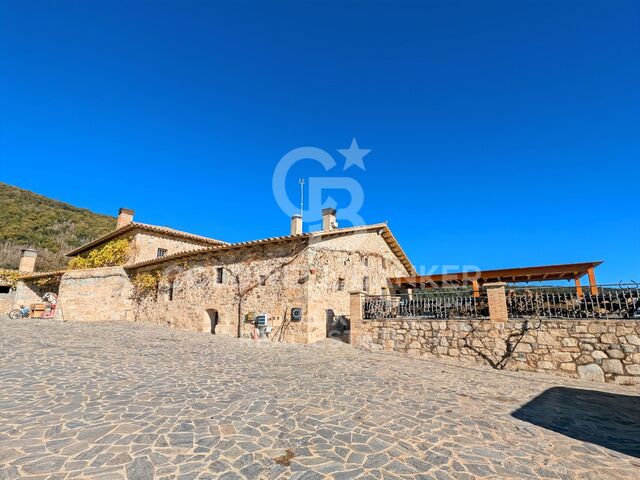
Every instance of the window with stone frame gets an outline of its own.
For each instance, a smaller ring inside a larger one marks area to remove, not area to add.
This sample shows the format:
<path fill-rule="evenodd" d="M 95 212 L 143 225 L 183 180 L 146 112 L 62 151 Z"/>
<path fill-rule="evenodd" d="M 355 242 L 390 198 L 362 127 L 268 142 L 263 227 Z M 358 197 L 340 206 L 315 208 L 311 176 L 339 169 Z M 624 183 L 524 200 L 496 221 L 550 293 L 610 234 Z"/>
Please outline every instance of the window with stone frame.
<path fill-rule="evenodd" d="M 343 291 L 345 287 L 345 279 L 343 278 L 338 278 L 337 289 L 339 291 Z"/>
<path fill-rule="evenodd" d="M 362 286 L 363 291 L 367 293 L 369 292 L 370 284 L 369 278 L 368 276 L 364 276 L 363 279 L 363 288 Z"/>
<path fill-rule="evenodd" d="M 224 271 L 223 267 L 220 267 L 216 268 L 216 281 L 218 284 L 222 284 L 224 281 Z"/>
<path fill-rule="evenodd" d="M 166 256 L 168 252 L 168 250 L 163 248 L 158 248 L 157 251 L 157 258 L 161 258 Z"/>
<path fill-rule="evenodd" d="M 262 286 L 266 285 L 266 281 L 267 279 L 266 275 L 260 275 L 259 278 L 259 284 Z"/>

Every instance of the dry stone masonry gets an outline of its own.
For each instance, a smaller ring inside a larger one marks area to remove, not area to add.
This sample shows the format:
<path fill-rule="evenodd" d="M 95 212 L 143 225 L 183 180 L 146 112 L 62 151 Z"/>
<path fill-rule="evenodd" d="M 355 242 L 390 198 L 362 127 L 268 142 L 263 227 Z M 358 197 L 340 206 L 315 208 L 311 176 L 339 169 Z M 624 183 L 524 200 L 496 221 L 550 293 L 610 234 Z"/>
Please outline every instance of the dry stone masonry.
<path fill-rule="evenodd" d="M 630 385 L 640 384 L 640 322 L 631 320 L 539 320 L 496 322 L 489 320 L 430 320 L 394 318 L 396 319 L 364 320 L 359 323 L 360 328 L 357 334 L 357 345 L 368 350 L 394 352 L 417 356 L 451 357 L 463 361 L 484 363 L 500 369 L 553 373 L 568 377 Z"/>

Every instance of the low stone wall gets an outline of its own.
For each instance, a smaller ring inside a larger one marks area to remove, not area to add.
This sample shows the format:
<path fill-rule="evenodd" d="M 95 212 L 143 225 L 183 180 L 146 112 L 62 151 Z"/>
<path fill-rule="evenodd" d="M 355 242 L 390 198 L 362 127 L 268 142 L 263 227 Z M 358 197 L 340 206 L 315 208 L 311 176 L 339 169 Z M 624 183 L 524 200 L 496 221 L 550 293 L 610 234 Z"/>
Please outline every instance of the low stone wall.
<path fill-rule="evenodd" d="M 426 355 L 455 358 L 463 361 L 478 362 L 502 369 L 544 372 L 596 381 L 614 382 L 627 385 L 640 384 L 640 321 L 578 319 L 574 320 L 540 320 L 496 322 L 487 319 L 477 320 L 426 320 L 397 319 L 361 320 L 355 346 L 373 351 L 389 351 L 412 355 Z"/>
<path fill-rule="evenodd" d="M 61 317 L 66 321 L 110 321 L 129 320 L 133 319 L 132 295 L 133 287 L 129 278 L 122 267 L 111 267 L 70 271 L 62 276 L 59 289 L 57 317 Z"/>

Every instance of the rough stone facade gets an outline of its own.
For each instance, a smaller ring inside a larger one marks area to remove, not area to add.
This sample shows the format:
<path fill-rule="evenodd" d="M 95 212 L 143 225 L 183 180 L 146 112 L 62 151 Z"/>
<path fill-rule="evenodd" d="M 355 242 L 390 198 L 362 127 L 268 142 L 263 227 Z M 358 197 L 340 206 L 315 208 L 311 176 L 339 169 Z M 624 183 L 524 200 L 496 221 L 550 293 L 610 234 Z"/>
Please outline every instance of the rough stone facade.
<path fill-rule="evenodd" d="M 198 241 L 181 238 L 179 239 L 173 236 L 163 234 L 140 231 L 132 235 L 131 244 L 131 254 L 127 264 L 132 264 L 157 258 L 158 248 L 166 249 L 166 255 L 170 255 L 181 252 L 211 247 L 211 244 L 204 244 Z"/>
<path fill-rule="evenodd" d="M 366 282 L 369 294 L 382 294 L 389 293 L 388 278 L 409 274 L 397 258 L 390 250 L 386 242 L 376 232 L 359 232 L 351 235 L 329 238 L 312 239 L 307 258 L 309 269 L 314 272 L 310 277 L 308 289 L 309 342 L 326 338 L 328 332 L 336 327 L 335 323 L 339 317 L 350 317 L 349 291 L 363 290 Z"/>
<path fill-rule="evenodd" d="M 257 314 L 268 313 L 273 330 L 271 338 L 296 343 L 309 343 L 325 338 L 335 318 L 349 315 L 349 291 L 355 288 L 362 288 L 365 275 L 371 292 L 381 293 L 387 286 L 387 278 L 408 273 L 376 231 L 365 231 L 337 237 L 302 238 L 281 243 L 269 243 L 238 249 L 225 249 L 203 253 L 199 258 L 174 260 L 162 265 L 160 272 L 161 280 L 158 290 L 135 296 L 134 304 L 136 321 L 167 325 L 175 328 L 209 332 L 211 328 L 210 312 L 217 312 L 216 334 L 238 335 L 238 324 L 241 336 L 250 336 L 254 329 L 251 320 Z M 291 322 L 290 313 L 292 307 L 301 307 L 303 318 L 301 322 Z M 139 273 L 158 271 L 153 268 L 131 272 L 132 277 Z M 223 270 L 222 283 L 218 283 L 218 268 Z"/>
<path fill-rule="evenodd" d="M 37 283 L 20 281 L 16 285 L 13 308 L 17 308 L 23 305 L 29 306 L 34 303 L 42 303 L 42 295 L 47 292 L 47 289 L 40 287 Z"/>
<path fill-rule="evenodd" d="M 56 317 L 68 321 L 132 320 L 133 316 L 132 297 L 133 287 L 127 274 L 122 267 L 107 267 L 103 268 L 69 271 L 62 276 L 59 287 L 58 306 Z"/>
<path fill-rule="evenodd" d="M 306 243 L 301 241 L 268 246 L 263 245 L 251 247 L 238 251 L 209 252 L 193 259 L 172 261 L 164 264 L 160 270 L 161 280 L 158 289 L 137 294 L 134 300 L 136 321 L 195 331 L 212 332 L 210 312 L 217 312 L 216 334 L 236 336 L 240 325 L 240 335 L 249 336 L 253 331 L 252 319 L 255 314 L 268 313 L 275 333 L 290 342 L 306 343 L 308 322 L 290 323 L 289 312 L 292 307 L 305 307 L 309 277 L 305 253 Z M 155 269 L 130 272 L 133 278 L 139 273 L 159 272 Z M 287 330 L 281 332 L 284 324 Z"/>
<path fill-rule="evenodd" d="M 380 320 L 362 320 L 357 337 L 357 347 L 375 351 L 386 351 L 418 356 L 425 355 L 454 358 L 458 360 L 483 363 L 499 369 L 545 372 L 571 377 L 629 385 L 640 384 L 640 322 L 631 320 L 602 320 L 586 319 L 564 320 L 541 320 L 494 322 L 488 319 L 478 320 L 426 320 L 397 318 Z"/>

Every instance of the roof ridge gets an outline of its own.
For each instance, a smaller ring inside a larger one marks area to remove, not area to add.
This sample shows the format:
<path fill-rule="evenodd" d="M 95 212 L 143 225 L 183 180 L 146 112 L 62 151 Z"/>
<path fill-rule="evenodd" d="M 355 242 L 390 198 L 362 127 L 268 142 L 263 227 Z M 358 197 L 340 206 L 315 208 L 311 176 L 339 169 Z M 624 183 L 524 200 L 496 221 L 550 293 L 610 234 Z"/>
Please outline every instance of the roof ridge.
<path fill-rule="evenodd" d="M 193 255 L 214 252 L 214 251 L 258 245 L 273 242 L 335 235 L 338 234 L 384 228 L 389 235 L 382 235 L 387 243 L 391 243 L 394 246 L 389 245 L 392 251 L 401 261 L 403 265 L 411 275 L 416 272 L 408 257 L 390 231 L 387 222 L 379 222 L 379 223 L 339 228 L 327 231 L 305 232 L 299 234 L 278 236 L 239 242 L 229 243 L 197 249 L 193 249 L 180 252 L 160 258 L 152 259 L 123 266 L 127 269 L 135 269 L 162 263 L 176 259 Z"/>
<path fill-rule="evenodd" d="M 225 245 L 229 243 L 223 241 L 182 231 L 176 229 L 138 222 L 131 222 L 123 226 L 111 231 L 67 253 L 66 256 L 73 256 L 89 249 L 136 228 L 149 231 L 154 231 L 158 233 L 163 233 L 189 239 L 199 240 L 205 243 Z"/>

